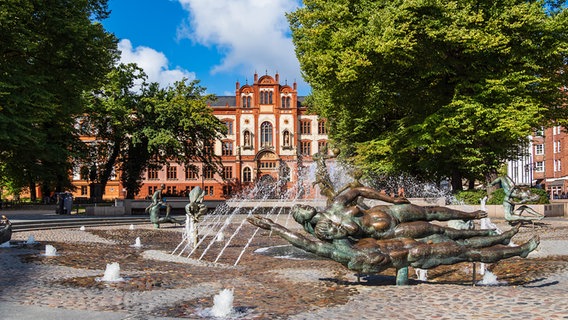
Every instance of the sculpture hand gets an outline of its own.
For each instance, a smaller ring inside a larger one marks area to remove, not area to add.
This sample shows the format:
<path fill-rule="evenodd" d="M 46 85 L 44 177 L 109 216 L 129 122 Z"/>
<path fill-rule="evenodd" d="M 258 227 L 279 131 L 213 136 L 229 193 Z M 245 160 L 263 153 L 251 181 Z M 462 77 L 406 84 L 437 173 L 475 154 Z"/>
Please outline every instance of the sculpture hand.
<path fill-rule="evenodd" d="M 247 221 L 252 224 L 256 226 L 267 230 L 271 230 L 273 225 L 276 224 L 270 219 L 258 216 L 252 216 L 247 218 Z"/>

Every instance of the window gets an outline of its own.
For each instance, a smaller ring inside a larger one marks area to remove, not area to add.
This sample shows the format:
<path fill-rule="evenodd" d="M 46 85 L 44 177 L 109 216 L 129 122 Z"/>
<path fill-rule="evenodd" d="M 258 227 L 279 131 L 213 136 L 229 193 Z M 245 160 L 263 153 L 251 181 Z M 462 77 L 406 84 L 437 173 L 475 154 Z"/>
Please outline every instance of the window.
<path fill-rule="evenodd" d="M 555 160 L 554 163 L 554 171 L 556 172 L 560 172 L 561 170 L 561 160 Z"/>
<path fill-rule="evenodd" d="M 80 180 L 88 180 L 89 178 L 89 168 L 86 166 L 84 166 L 80 168 Z"/>
<path fill-rule="evenodd" d="M 231 179 L 233 176 L 233 172 L 232 167 L 228 167 L 226 165 L 223 169 L 223 178 L 226 179 Z"/>
<path fill-rule="evenodd" d="M 321 135 L 326 135 L 327 133 L 326 122 L 324 120 L 320 120 L 319 122 L 318 120 L 318 134 Z"/>
<path fill-rule="evenodd" d="M 273 169 L 277 167 L 276 162 L 274 161 L 262 161 L 259 166 L 260 166 L 261 169 Z"/>
<path fill-rule="evenodd" d="M 81 195 L 88 195 L 88 187 L 86 186 L 81 186 Z"/>
<path fill-rule="evenodd" d="M 245 167 L 243 170 L 243 182 L 251 182 L 252 180 L 252 176 L 251 169 L 249 167 Z"/>
<path fill-rule="evenodd" d="M 222 155 L 225 156 L 229 156 L 233 155 L 233 143 L 229 141 L 224 141 L 226 142 L 222 142 Z"/>
<path fill-rule="evenodd" d="M 535 171 L 538 172 L 544 172 L 544 161 L 539 161 L 535 163 Z"/>
<path fill-rule="evenodd" d="M 560 153 L 561 149 L 561 141 L 554 141 L 553 145 L 554 153 Z"/>
<path fill-rule="evenodd" d="M 194 167 L 187 167 L 185 171 L 185 179 L 188 180 L 197 180 L 199 175 L 198 172 L 198 168 Z"/>
<path fill-rule="evenodd" d="M 158 178 L 158 170 L 154 168 L 149 168 L 147 172 L 148 176 L 148 180 L 157 180 Z"/>
<path fill-rule="evenodd" d="M 562 130 L 562 127 L 560 126 L 554 126 L 553 129 L 553 135 L 556 135 L 561 134 Z"/>
<path fill-rule="evenodd" d="M 204 186 L 205 195 L 213 196 L 214 192 L 214 190 L 213 186 Z"/>
<path fill-rule="evenodd" d="M 224 196 L 228 196 L 232 194 L 233 192 L 232 186 L 223 186 L 223 194 Z"/>
<path fill-rule="evenodd" d="M 152 196 L 155 191 L 157 190 L 157 186 L 148 186 L 148 195 Z"/>
<path fill-rule="evenodd" d="M 177 167 L 173 166 L 167 166 L 167 179 L 169 180 L 173 180 L 177 179 Z"/>
<path fill-rule="evenodd" d="M 283 96 L 282 99 L 282 108 L 290 108 L 291 104 L 291 97 L 289 97 Z"/>
<path fill-rule="evenodd" d="M 269 122 L 263 122 L 261 125 L 261 146 L 264 147 L 270 147 L 273 145 L 272 140 L 272 124 Z"/>
<path fill-rule="evenodd" d="M 209 180 L 214 178 L 214 172 L 213 168 L 206 167 L 204 168 L 204 172 L 203 174 L 205 179 L 209 179 Z"/>
<path fill-rule="evenodd" d="M 327 150 L 327 141 L 318 141 L 318 153 L 321 153 L 322 150 Z"/>
<path fill-rule="evenodd" d="M 538 144 L 536 145 L 535 146 L 535 155 L 543 155 L 544 153 L 544 145 L 542 144 Z"/>
<path fill-rule="evenodd" d="M 242 99 L 242 107 L 245 108 L 251 108 L 252 104 L 251 106 L 251 100 L 252 100 L 250 96 L 243 96 Z"/>
<path fill-rule="evenodd" d="M 208 141 L 204 142 L 204 153 L 207 154 L 213 154 L 214 150 L 214 145 L 212 141 Z"/>
<path fill-rule="evenodd" d="M 302 120 L 300 124 L 300 133 L 303 134 L 311 134 L 311 121 L 309 120 Z"/>
<path fill-rule="evenodd" d="M 265 90 L 260 92 L 260 104 L 272 104 L 273 102 L 273 92 L 271 91 Z"/>
<path fill-rule="evenodd" d="M 224 123 L 227 128 L 227 133 L 228 135 L 232 135 L 233 133 L 233 121 L 231 120 L 225 120 Z"/>
<path fill-rule="evenodd" d="M 311 153 L 311 141 L 301 141 L 300 146 L 300 153 L 303 155 L 310 155 Z"/>

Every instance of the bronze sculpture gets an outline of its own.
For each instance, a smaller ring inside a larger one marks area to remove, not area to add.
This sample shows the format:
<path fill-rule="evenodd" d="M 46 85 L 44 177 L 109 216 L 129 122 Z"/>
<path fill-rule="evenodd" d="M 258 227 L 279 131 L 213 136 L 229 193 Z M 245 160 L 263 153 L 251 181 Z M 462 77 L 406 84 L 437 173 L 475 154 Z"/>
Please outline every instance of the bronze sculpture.
<path fill-rule="evenodd" d="M 525 257 L 539 245 L 539 237 L 534 237 L 522 245 L 513 247 L 500 245 L 493 240 L 477 241 L 475 245 L 465 245 L 452 241 L 444 241 L 435 243 L 423 242 L 410 238 L 381 239 L 365 238 L 360 239 L 356 242 L 345 238 L 328 241 L 312 240 L 296 232 L 289 230 L 267 218 L 256 216 L 246 218 L 250 223 L 264 229 L 274 232 L 295 246 L 309 252 L 332 259 L 355 271 L 363 273 L 373 273 L 380 272 L 392 267 L 400 269 L 410 266 L 423 269 L 427 269 L 441 265 L 455 264 L 460 262 L 473 261 L 488 263 L 496 262 L 502 259 L 518 256 Z"/>
<path fill-rule="evenodd" d="M 485 218 L 488 214 L 484 211 L 465 212 L 439 206 L 420 206 L 412 204 L 405 198 L 391 197 L 374 189 L 362 186 L 357 175 L 356 182 L 349 184 L 350 189 L 341 194 L 328 197 L 328 206 L 321 212 L 308 205 L 295 205 L 291 212 L 295 220 L 302 225 L 305 231 L 315 237 L 307 237 L 297 232 L 292 231 L 266 218 L 255 216 L 246 218 L 251 224 L 274 232 L 295 246 L 309 252 L 332 259 L 355 271 L 364 273 L 379 272 L 392 267 L 397 268 L 397 284 L 404 284 L 408 276 L 408 267 L 427 269 L 441 265 L 445 265 L 468 261 L 490 263 L 516 256 L 525 257 L 539 245 L 539 237 L 534 237 L 520 246 L 506 246 L 518 231 L 519 225 L 501 234 L 489 229 L 477 230 L 460 230 L 431 223 L 430 221 L 469 220 Z M 389 202 L 393 205 L 378 205 L 370 207 L 361 204 L 361 199 L 374 199 Z M 318 177 L 326 177 L 323 171 L 318 171 Z M 318 163 L 318 169 L 326 168 Z"/>
<path fill-rule="evenodd" d="M 207 213 L 208 209 L 203 203 L 203 199 L 205 195 L 205 191 L 198 186 L 195 186 L 190 192 L 188 196 L 189 198 L 189 203 L 185 207 L 185 211 L 188 218 L 189 225 L 186 225 L 187 231 L 185 232 L 189 233 L 184 237 L 190 241 L 193 248 L 197 247 L 198 237 L 198 231 L 197 224 L 199 221 L 200 217 Z"/>
<path fill-rule="evenodd" d="M 11 240 L 12 232 L 11 222 L 9 220 L 6 215 L 2 215 L 0 221 L 0 244 L 2 244 Z"/>
<path fill-rule="evenodd" d="M 162 196 L 163 191 L 165 188 L 165 184 L 161 184 L 159 188 L 155 191 L 152 197 L 152 202 L 145 210 L 146 213 L 149 213 L 151 222 L 155 228 L 159 228 L 161 223 L 169 222 L 170 223 L 181 223 L 171 216 L 170 218 L 171 205 L 165 201 Z M 166 216 L 160 219 L 160 210 L 162 207 L 166 207 Z"/>
<path fill-rule="evenodd" d="M 510 177 L 506 176 L 495 179 L 491 184 L 493 185 L 500 184 L 506 194 L 503 200 L 504 214 L 505 219 L 510 223 L 522 222 L 540 220 L 544 218 L 544 216 L 533 209 L 523 204 L 529 201 L 534 201 L 538 200 L 539 196 L 531 193 L 529 189 L 516 186 Z M 515 209 L 516 204 L 520 204 L 521 205 Z M 523 215 L 525 213 L 528 215 Z"/>

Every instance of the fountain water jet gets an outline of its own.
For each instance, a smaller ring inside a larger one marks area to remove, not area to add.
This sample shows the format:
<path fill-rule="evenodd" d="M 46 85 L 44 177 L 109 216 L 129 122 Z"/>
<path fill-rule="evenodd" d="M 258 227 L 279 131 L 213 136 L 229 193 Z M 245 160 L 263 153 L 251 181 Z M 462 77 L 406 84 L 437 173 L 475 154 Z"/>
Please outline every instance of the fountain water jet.
<path fill-rule="evenodd" d="M 115 262 L 114 263 L 108 264 L 106 265 L 106 269 L 102 278 L 98 278 L 94 279 L 97 281 L 114 282 L 119 282 L 124 281 L 124 278 L 120 277 L 120 268 L 119 263 Z"/>
<path fill-rule="evenodd" d="M 32 235 L 30 235 L 27 240 L 26 243 L 28 245 L 32 245 L 38 242 L 35 241 L 35 237 Z"/>
<path fill-rule="evenodd" d="M 141 248 L 142 246 L 140 237 L 138 237 L 135 239 L 135 243 L 131 246 L 137 248 Z"/>
<path fill-rule="evenodd" d="M 45 246 L 45 256 L 57 256 L 57 251 L 55 247 L 49 244 Z"/>
<path fill-rule="evenodd" d="M 214 296 L 214 304 L 210 311 L 211 315 L 215 317 L 227 317 L 233 311 L 234 291 L 233 289 L 223 289 L 220 293 Z"/>

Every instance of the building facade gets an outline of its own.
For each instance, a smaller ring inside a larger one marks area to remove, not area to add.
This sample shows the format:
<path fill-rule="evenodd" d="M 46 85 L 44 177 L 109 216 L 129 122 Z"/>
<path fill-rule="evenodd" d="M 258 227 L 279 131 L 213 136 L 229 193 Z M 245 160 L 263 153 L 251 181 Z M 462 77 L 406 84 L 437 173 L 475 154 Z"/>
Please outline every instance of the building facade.
<path fill-rule="evenodd" d="M 327 147 L 328 139 L 326 122 L 315 115 L 307 114 L 307 106 L 301 105 L 305 98 L 297 95 L 297 84 L 281 84 L 279 74 L 260 76 L 254 73 L 254 83 L 242 85 L 237 81 L 234 96 L 220 96 L 214 101 L 208 103 L 215 116 L 227 125 L 227 136 L 207 147 L 214 148 L 215 154 L 221 157 L 223 169 L 221 174 L 216 173 L 195 162 L 188 168 L 173 161 L 160 170 L 148 170 L 142 175 L 143 183 L 138 198 L 148 198 L 162 184 L 166 185 L 166 194 L 173 196 L 185 196 L 194 186 L 199 186 L 207 192 L 205 200 L 219 200 L 226 199 L 243 189 L 260 182 L 271 185 L 279 181 L 282 188 L 279 192 L 289 189 L 299 180 L 299 170 L 312 164 L 312 155 Z M 125 191 L 116 176 L 105 189 L 104 199 L 124 198 Z M 74 184 L 79 188 L 74 192 L 74 197 L 89 197 L 91 191 L 85 179 L 78 174 L 74 174 Z M 308 185 L 307 195 L 313 192 Z"/>
<path fill-rule="evenodd" d="M 529 185 L 542 188 L 549 192 L 552 199 L 565 197 L 568 192 L 568 170 L 567 166 L 568 156 L 568 138 L 565 128 L 558 126 L 539 130 L 531 137 L 526 156 L 520 160 L 509 163 L 508 173 L 516 184 L 523 185 Z"/>

